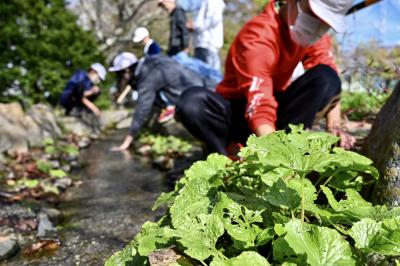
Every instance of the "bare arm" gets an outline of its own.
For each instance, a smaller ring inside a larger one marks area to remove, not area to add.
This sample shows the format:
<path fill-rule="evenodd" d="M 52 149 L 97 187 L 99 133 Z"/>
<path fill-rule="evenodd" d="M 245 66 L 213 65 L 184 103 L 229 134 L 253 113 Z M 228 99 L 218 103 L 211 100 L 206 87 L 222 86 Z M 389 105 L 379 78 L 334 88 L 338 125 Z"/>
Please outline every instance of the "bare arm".
<path fill-rule="evenodd" d="M 91 89 L 84 92 L 84 97 L 89 97 L 96 94 L 100 93 L 100 88 L 98 86 L 95 86 L 91 87 Z"/>
<path fill-rule="evenodd" d="M 267 135 L 275 131 L 274 128 L 267 124 L 264 124 L 260 125 L 260 126 L 256 128 L 255 132 L 257 136 L 262 136 Z"/>
<path fill-rule="evenodd" d="M 326 116 L 327 123 L 326 124 L 326 130 L 332 134 L 337 136 L 340 137 L 340 146 L 346 149 L 351 149 L 354 145 L 356 141 L 356 139 L 352 136 L 343 130 L 343 128 L 341 124 L 341 108 L 340 101 Z"/>
<path fill-rule="evenodd" d="M 134 140 L 133 136 L 129 135 L 127 135 L 124 140 L 124 141 L 121 145 L 117 147 L 114 147 L 110 150 L 113 151 L 124 151 L 128 149 Z"/>
<path fill-rule="evenodd" d="M 82 98 L 82 103 L 97 116 L 100 116 L 101 112 L 99 108 L 93 103 L 85 97 Z"/>

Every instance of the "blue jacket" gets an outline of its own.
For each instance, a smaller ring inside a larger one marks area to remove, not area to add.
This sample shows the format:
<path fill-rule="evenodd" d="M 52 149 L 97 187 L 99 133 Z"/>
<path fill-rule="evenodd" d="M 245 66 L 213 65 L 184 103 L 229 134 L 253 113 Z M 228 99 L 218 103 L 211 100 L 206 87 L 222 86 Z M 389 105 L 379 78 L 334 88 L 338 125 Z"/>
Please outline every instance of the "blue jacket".
<path fill-rule="evenodd" d="M 146 52 L 146 47 L 145 50 L 145 56 L 149 56 L 159 54 L 161 53 L 161 49 L 159 45 L 154 41 L 152 41 L 152 42 L 148 48 Z"/>
<path fill-rule="evenodd" d="M 93 84 L 89 78 L 86 71 L 81 70 L 77 70 L 73 75 L 68 82 L 62 94 L 61 93 L 60 101 L 61 105 L 67 108 L 72 106 L 70 105 L 75 105 L 80 104 L 84 92 L 91 89 L 93 85 Z"/>

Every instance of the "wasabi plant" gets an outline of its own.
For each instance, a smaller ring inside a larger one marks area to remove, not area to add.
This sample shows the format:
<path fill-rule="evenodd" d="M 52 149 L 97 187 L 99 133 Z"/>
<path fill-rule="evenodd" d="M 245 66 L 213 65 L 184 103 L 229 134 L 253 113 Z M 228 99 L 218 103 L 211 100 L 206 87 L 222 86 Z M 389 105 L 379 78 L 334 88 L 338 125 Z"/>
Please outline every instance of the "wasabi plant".
<path fill-rule="evenodd" d="M 185 172 L 185 176 L 176 185 L 174 191 L 162 194 L 155 203 L 154 209 L 166 206 L 166 214 L 157 222 L 146 222 L 133 241 L 106 261 L 106 265 L 149 265 L 148 256 L 155 250 L 172 247 L 195 265 L 229 266 L 236 265 L 246 266 L 283 265 L 357 265 L 394 262 L 395 256 L 400 256 L 400 208 L 389 209 L 385 206 L 374 206 L 359 194 L 364 185 L 374 182 L 378 179 L 378 172 L 372 165 L 372 161 L 356 153 L 335 147 L 338 139 L 326 133 L 305 131 L 300 127 L 293 127 L 290 134 L 281 131 L 262 137 L 250 136 L 246 147 L 241 150 L 239 161 L 233 162 L 224 156 L 214 154 L 209 156 L 207 160 L 198 162 Z"/>

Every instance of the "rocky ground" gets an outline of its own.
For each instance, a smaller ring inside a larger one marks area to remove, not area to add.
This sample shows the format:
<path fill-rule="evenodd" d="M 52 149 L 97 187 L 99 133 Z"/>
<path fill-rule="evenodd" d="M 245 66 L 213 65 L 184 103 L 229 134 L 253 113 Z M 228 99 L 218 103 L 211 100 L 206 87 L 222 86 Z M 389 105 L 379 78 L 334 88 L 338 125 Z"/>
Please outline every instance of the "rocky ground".
<path fill-rule="evenodd" d="M 130 111 L 124 110 L 104 111 L 99 123 L 93 124 L 93 117 L 85 116 L 80 118 L 74 117 L 64 117 L 57 111 L 45 105 L 33 105 L 26 113 L 18 103 L 0 104 L 0 121 L 2 125 L 0 129 L 0 251 L 0 262 L 19 254 L 28 256 L 59 249 L 60 244 L 56 226 L 61 223 L 63 215 L 58 209 L 60 202 L 64 200 L 67 189 L 80 186 L 83 182 L 73 177 L 70 171 L 82 164 L 78 161 L 79 150 L 89 147 L 92 140 L 102 137 L 101 131 L 110 128 L 123 128 L 129 126 L 130 118 Z"/>

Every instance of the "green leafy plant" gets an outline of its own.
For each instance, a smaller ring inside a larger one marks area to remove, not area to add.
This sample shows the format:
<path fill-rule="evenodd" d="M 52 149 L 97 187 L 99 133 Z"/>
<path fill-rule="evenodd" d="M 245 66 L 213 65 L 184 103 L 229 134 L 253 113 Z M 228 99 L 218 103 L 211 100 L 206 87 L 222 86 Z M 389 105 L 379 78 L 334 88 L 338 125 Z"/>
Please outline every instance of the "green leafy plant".
<path fill-rule="evenodd" d="M 371 92 L 353 92 L 343 91 L 341 99 L 342 112 L 347 115 L 349 119 L 358 121 L 372 118 L 377 114 L 384 104 L 390 95 L 390 93 L 386 93 L 380 92 L 376 90 L 372 90 Z"/>
<path fill-rule="evenodd" d="M 169 137 L 158 135 L 146 134 L 139 137 L 139 142 L 141 147 L 148 147 L 147 153 L 151 156 L 158 156 L 162 155 L 171 157 L 182 156 L 192 150 L 192 145 L 188 142 L 173 136 L 167 136 Z"/>
<path fill-rule="evenodd" d="M 378 255 L 382 263 L 400 255 L 400 208 L 389 209 L 385 206 L 375 206 L 363 198 L 359 193 L 363 184 L 376 181 L 378 173 L 370 160 L 358 154 L 335 147 L 338 138 L 326 133 L 305 131 L 300 127 L 293 127 L 290 134 L 281 131 L 259 138 L 252 135 L 240 153 L 241 160 L 234 162 L 223 156 L 213 154 L 205 161 L 198 162 L 185 172 L 185 176 L 176 185 L 174 191 L 162 194 L 155 203 L 154 209 L 167 205 L 167 213 L 157 222 L 148 222 L 144 224 L 141 231 L 130 244 L 107 260 L 106 265 L 148 265 L 147 256 L 157 249 L 167 248 L 173 245 L 185 256 L 195 260 L 203 265 L 267 265 L 272 264 L 295 265 L 348 265 L 365 264 Z"/>
<path fill-rule="evenodd" d="M 48 138 L 43 141 L 44 147 L 45 145 L 44 150 L 46 154 L 53 155 L 57 157 L 62 157 L 63 155 L 67 156 L 71 156 L 75 157 L 79 155 L 79 148 L 72 144 L 63 142 L 61 141 L 54 140 L 50 138 Z"/>

